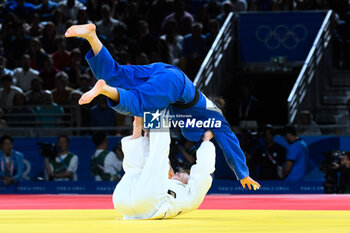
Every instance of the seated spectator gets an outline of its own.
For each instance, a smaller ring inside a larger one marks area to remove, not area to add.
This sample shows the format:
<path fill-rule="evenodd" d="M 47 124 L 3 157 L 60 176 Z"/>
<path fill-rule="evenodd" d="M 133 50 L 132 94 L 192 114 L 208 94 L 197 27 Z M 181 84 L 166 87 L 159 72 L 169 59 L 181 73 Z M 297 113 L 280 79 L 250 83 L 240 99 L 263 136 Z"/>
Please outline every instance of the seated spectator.
<path fill-rule="evenodd" d="M 67 181 L 71 180 L 75 181 L 77 180 L 77 176 L 76 172 L 78 167 L 78 156 L 68 150 L 70 141 L 67 135 L 59 135 L 57 141 L 57 145 L 59 152 L 55 158 L 51 158 L 45 157 L 45 169 L 47 176 L 47 180 L 56 181 Z"/>
<path fill-rule="evenodd" d="M 48 55 L 44 58 L 43 65 L 44 63 L 44 68 L 40 71 L 39 76 L 42 81 L 42 85 L 43 89 L 49 90 L 53 90 L 55 87 L 55 78 L 59 70 L 54 67 L 53 64 L 52 57 L 49 55 Z"/>
<path fill-rule="evenodd" d="M 173 62 L 172 64 L 177 66 L 179 65 L 182 52 L 183 36 L 179 35 L 176 30 L 177 26 L 175 20 L 169 20 L 164 26 L 164 30 L 165 34 L 164 34 L 160 37 L 161 39 L 166 41 L 169 48 L 170 53 L 173 58 Z"/>
<path fill-rule="evenodd" d="M 169 4 L 169 2 L 165 0 L 159 0 L 151 2 L 148 16 L 147 17 L 147 21 L 149 22 L 150 26 L 150 30 L 152 34 L 156 34 L 160 32 L 161 31 L 162 23 L 165 18 L 169 13 L 173 11 L 171 4 Z"/>
<path fill-rule="evenodd" d="M 20 24 L 20 25 L 16 26 L 16 32 L 14 35 L 10 35 L 8 39 L 4 41 L 3 45 L 5 52 L 5 56 L 8 60 L 10 67 L 15 67 L 19 66 L 19 62 L 21 58 L 28 48 L 30 44 L 31 39 L 27 32 L 24 25 Z"/>
<path fill-rule="evenodd" d="M 137 41 L 138 47 L 140 52 L 147 53 L 145 54 L 149 55 L 153 52 L 154 48 L 155 38 L 151 35 L 149 31 L 149 27 L 147 22 L 143 20 L 142 20 L 138 22 L 137 30 L 138 29 L 137 37 Z"/>
<path fill-rule="evenodd" d="M 201 23 L 203 27 L 202 33 L 204 34 L 208 33 L 209 16 L 208 15 L 207 9 L 205 5 L 198 6 L 195 18 L 195 22 Z"/>
<path fill-rule="evenodd" d="M 222 26 L 224 23 L 226 19 L 229 14 L 229 13 L 233 11 L 233 6 L 231 2 L 229 1 L 225 1 L 222 6 L 222 13 L 217 16 L 216 18 L 220 24 Z"/>
<path fill-rule="evenodd" d="M 347 112 L 343 114 L 338 117 L 336 123 L 339 127 L 336 131 L 337 135 L 338 134 L 350 135 L 350 99 L 348 99 L 346 103 L 346 110 Z"/>
<path fill-rule="evenodd" d="M 34 110 L 30 107 L 26 106 L 27 104 L 26 98 L 24 94 L 22 93 L 17 93 L 14 97 L 13 107 L 8 111 L 7 116 L 7 121 L 9 126 L 12 127 L 34 127 L 35 125 L 35 115 Z"/>
<path fill-rule="evenodd" d="M 219 22 L 215 19 L 211 19 L 208 26 L 208 31 L 209 31 L 206 36 L 206 54 L 208 50 L 209 51 L 219 32 L 220 28 Z"/>
<path fill-rule="evenodd" d="M 12 85 L 12 78 L 10 75 L 6 75 L 1 78 L 2 87 L 0 90 L 0 108 L 4 108 L 7 109 L 12 107 L 13 103 L 14 96 L 18 93 L 23 93 L 22 89 L 21 89 L 18 87 Z"/>
<path fill-rule="evenodd" d="M 254 12 L 259 11 L 259 6 L 258 1 L 260 0 L 252 0 L 248 1 L 248 11 Z"/>
<path fill-rule="evenodd" d="M 313 117 L 310 111 L 305 110 L 300 113 L 298 120 L 298 134 L 301 135 L 320 135 L 322 134 L 317 123 L 313 121 Z"/>
<path fill-rule="evenodd" d="M 1 82 L 1 78 L 5 75 L 8 75 L 13 76 L 13 71 L 7 68 L 6 69 L 7 63 L 7 59 L 4 57 L 0 56 L 0 80 Z M 0 86 L 1 88 L 1 83 Z"/>
<path fill-rule="evenodd" d="M 167 16 L 164 20 L 162 24 L 162 30 L 163 30 L 166 23 L 171 20 L 175 20 L 177 24 L 177 32 L 181 35 L 185 35 L 191 32 L 192 24 L 194 23 L 194 19 L 192 15 L 184 9 L 184 1 L 182 0 L 175 0 L 175 7 L 174 5 L 175 11 Z"/>
<path fill-rule="evenodd" d="M 127 30 L 127 26 L 124 23 L 120 22 L 114 27 L 113 31 L 114 35 L 114 39 L 111 41 L 115 47 L 117 51 L 121 51 L 118 53 L 121 53 L 123 51 L 128 51 L 128 55 L 132 56 L 132 57 L 136 56 L 136 55 L 138 51 L 137 44 L 136 40 L 133 39 L 127 35 L 126 34 Z M 120 59 L 119 56 L 118 59 Z"/>
<path fill-rule="evenodd" d="M 71 61 L 70 58 L 70 54 L 65 48 L 65 37 L 63 36 L 58 36 L 57 38 L 56 36 L 55 42 L 57 50 L 52 54 L 53 64 L 54 67 L 62 71 L 63 70 L 70 65 Z"/>
<path fill-rule="evenodd" d="M 81 8 L 83 9 L 79 9 L 76 17 L 76 20 L 73 21 L 73 25 L 76 25 L 87 24 L 94 23 L 88 19 L 88 17 L 87 12 L 85 8 Z"/>
<path fill-rule="evenodd" d="M 90 82 L 90 78 L 87 74 L 83 74 L 81 78 L 81 84 L 80 88 L 79 88 L 74 91 L 73 91 L 71 95 L 71 105 L 76 106 L 75 111 L 80 111 L 79 115 L 76 117 L 80 117 L 80 126 L 85 127 L 89 127 L 90 125 L 90 109 L 94 104 L 95 101 L 93 101 L 89 104 L 81 105 L 79 107 L 77 96 L 78 98 L 78 93 L 80 93 L 80 95 L 91 89 Z M 75 96 L 72 96 L 73 93 L 77 93 L 73 95 Z"/>
<path fill-rule="evenodd" d="M 282 10 L 281 2 L 277 0 L 272 0 L 270 4 L 270 7 L 271 11 L 275 11 L 278 12 Z"/>
<path fill-rule="evenodd" d="M 305 142 L 298 137 L 296 129 L 294 126 L 285 126 L 283 130 L 283 135 L 286 141 L 290 144 L 287 150 L 286 158 L 286 162 L 283 169 L 283 179 L 286 181 L 296 181 L 301 180 L 304 176 L 306 172 L 309 155 L 309 151 L 308 147 Z"/>
<path fill-rule="evenodd" d="M 1 147 L 0 156 L 0 181 L 2 181 L 4 185 L 7 185 L 19 182 L 21 180 L 24 169 L 24 161 L 23 163 L 24 158 L 23 154 L 17 151 L 13 150 L 13 138 L 7 135 L 3 135 L 0 140 Z"/>
<path fill-rule="evenodd" d="M 247 1 L 245 0 L 231 0 L 232 6 L 234 12 L 240 12 L 247 11 L 248 5 L 247 6 Z"/>
<path fill-rule="evenodd" d="M 57 35 L 64 35 L 66 30 L 66 23 L 64 19 L 64 15 L 62 11 L 62 10 L 57 8 L 54 12 L 53 14 L 53 18 L 52 22 L 55 24 Z"/>
<path fill-rule="evenodd" d="M 33 19 L 30 25 L 29 34 L 32 38 L 40 37 L 42 34 L 43 25 L 41 24 L 40 20 L 40 16 L 38 14 L 34 14 Z"/>
<path fill-rule="evenodd" d="M 20 0 L 16 1 L 12 1 L 12 2 L 13 3 L 8 5 L 8 10 L 25 22 L 29 22 L 32 20 L 35 10 L 35 9 L 34 5 L 30 3 L 26 3 L 26 1 L 24 0 Z"/>
<path fill-rule="evenodd" d="M 139 14 L 139 7 L 137 3 L 133 1 L 129 1 L 127 5 L 127 9 L 125 10 L 129 13 L 124 17 L 123 22 L 126 24 L 127 28 L 127 35 L 131 37 L 132 38 L 136 38 L 138 33 L 138 25 L 141 20 L 145 20 L 143 16 Z"/>
<path fill-rule="evenodd" d="M 73 50 L 70 55 L 70 62 L 69 66 L 65 68 L 65 72 L 68 74 L 69 78 L 69 85 L 74 88 L 76 88 L 79 86 L 80 82 L 80 77 L 81 75 L 85 70 L 87 68 L 82 65 L 82 58 L 81 60 L 82 55 L 79 49 L 80 48 L 77 48 Z"/>
<path fill-rule="evenodd" d="M 200 66 L 205 55 L 206 47 L 206 40 L 205 36 L 201 34 L 203 26 L 199 23 L 194 23 L 192 27 L 192 33 L 187 35 L 184 37 L 182 55 L 183 55 L 184 69 L 185 73 L 188 75 L 191 80 L 193 80 Z"/>
<path fill-rule="evenodd" d="M 42 33 L 42 37 L 40 39 L 42 46 L 46 53 L 51 54 L 56 50 L 56 45 L 55 41 L 56 33 L 56 27 L 54 23 L 52 22 L 47 22 L 43 29 Z"/>
<path fill-rule="evenodd" d="M 58 6 L 58 4 L 50 0 L 41 0 L 41 4 L 39 4 L 36 6 L 35 7 L 36 12 L 40 15 L 40 21 L 51 21 L 53 18 L 53 14 L 56 9 Z"/>
<path fill-rule="evenodd" d="M 91 77 L 87 74 L 84 74 L 80 76 L 80 86 L 77 90 L 83 93 L 84 93 L 90 90 L 91 89 L 92 89 L 91 81 Z"/>
<path fill-rule="evenodd" d="M 98 34 L 102 36 L 103 36 L 104 39 L 110 41 L 114 39 L 114 35 L 113 30 L 115 26 L 119 23 L 119 20 L 117 20 L 111 17 L 111 13 L 110 12 L 111 10 L 109 5 L 105 4 L 101 7 L 101 17 L 102 17 L 100 21 L 96 22 L 96 29 Z"/>
<path fill-rule="evenodd" d="M 63 12 L 65 20 L 73 20 L 75 19 L 77 14 L 80 9 L 84 9 L 85 7 L 82 3 L 77 0 L 64 0 L 60 2 L 58 8 Z"/>
<path fill-rule="evenodd" d="M 46 55 L 47 57 L 46 53 L 42 47 L 41 44 L 40 40 L 36 38 L 33 38 L 30 43 L 30 47 L 27 51 L 31 58 L 30 65 L 30 67 L 36 70 L 40 70 L 39 71 L 44 68 L 44 62 Z"/>
<path fill-rule="evenodd" d="M 171 54 L 167 43 L 163 40 L 159 38 L 155 41 L 154 48 L 153 52 L 150 55 L 150 62 L 153 63 L 158 62 L 162 62 L 168 64 L 173 64 L 173 60 L 174 60 Z"/>
<path fill-rule="evenodd" d="M 121 176 L 122 166 L 122 161 L 118 159 L 117 155 L 112 151 L 108 151 L 108 140 L 105 132 L 96 132 L 92 137 L 93 142 L 96 147 L 96 151 L 92 156 L 90 162 L 92 175 L 95 177 L 95 181 L 107 181 L 120 180 Z"/>
<path fill-rule="evenodd" d="M 215 19 L 217 15 L 218 16 L 221 12 L 221 8 L 220 3 L 216 0 L 209 0 L 209 1 L 205 6 L 207 9 L 208 15 L 210 20 L 211 19 Z"/>
<path fill-rule="evenodd" d="M 271 126 L 266 125 L 263 130 L 264 144 L 260 145 L 254 150 L 253 154 L 253 158 L 255 167 L 254 171 L 256 177 L 254 178 L 261 180 L 277 180 L 282 178 L 282 173 L 286 155 L 286 150 L 283 146 L 279 144 L 274 141 L 274 132 Z"/>
<path fill-rule="evenodd" d="M 51 128 L 60 126 L 62 124 L 62 120 L 64 112 L 64 108 L 60 107 L 55 103 L 53 101 L 52 95 L 50 91 L 46 90 L 44 94 L 44 98 L 43 99 L 44 105 L 42 106 L 37 107 L 35 111 L 37 121 L 40 127 L 45 128 Z"/>
<path fill-rule="evenodd" d="M 75 90 L 71 92 L 69 99 L 70 99 L 71 111 L 71 118 L 70 120 L 72 125 L 75 126 L 81 126 L 82 121 L 81 118 L 83 118 L 85 114 L 89 114 L 89 111 L 83 111 L 83 108 L 80 108 L 78 102 L 81 97 L 83 93 L 77 90 Z"/>
<path fill-rule="evenodd" d="M 16 86 L 20 87 L 24 92 L 30 90 L 31 86 L 31 81 L 36 78 L 38 78 L 39 73 L 38 71 L 31 68 L 30 67 L 30 57 L 28 54 L 24 54 L 22 57 L 21 62 L 21 67 L 15 68 L 13 74 L 14 72 L 13 77 L 15 81 Z"/>
<path fill-rule="evenodd" d="M 29 105 L 43 105 L 44 103 L 44 92 L 42 89 L 42 81 L 40 78 L 36 78 L 32 80 L 31 84 L 31 88 L 25 95 Z"/>
<path fill-rule="evenodd" d="M 91 109 L 90 116 L 91 121 L 90 122 L 90 126 L 95 127 L 115 127 L 116 125 L 116 112 L 110 108 L 109 108 L 107 104 L 107 100 L 105 96 L 101 95 L 97 97 L 97 104 Z"/>
<path fill-rule="evenodd" d="M 55 78 L 55 82 L 56 88 L 52 90 L 53 101 L 57 104 L 60 105 L 69 105 L 70 103 L 69 97 L 71 92 L 74 90 L 68 86 L 67 87 L 69 77 L 68 76 L 64 71 L 60 71 L 62 72 L 57 73 Z"/>

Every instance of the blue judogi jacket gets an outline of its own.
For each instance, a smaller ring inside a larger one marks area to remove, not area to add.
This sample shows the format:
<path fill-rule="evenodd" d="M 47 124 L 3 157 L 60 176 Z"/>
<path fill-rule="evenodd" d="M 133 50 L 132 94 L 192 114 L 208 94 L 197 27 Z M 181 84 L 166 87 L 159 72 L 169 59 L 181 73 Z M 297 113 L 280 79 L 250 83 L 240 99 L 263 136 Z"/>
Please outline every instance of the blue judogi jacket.
<path fill-rule="evenodd" d="M 109 106 L 118 112 L 122 114 L 143 117 L 143 113 L 169 108 L 169 111 L 174 114 L 190 115 L 198 120 L 205 120 L 211 118 L 221 121 L 221 128 L 206 128 L 212 130 L 218 144 L 221 148 L 230 167 L 235 173 L 238 179 L 242 179 L 250 175 L 246 163 L 245 156 L 239 145 L 239 141 L 231 130 L 229 125 L 219 109 L 208 108 L 208 104 L 212 102 L 199 92 L 199 101 L 192 107 L 184 109 L 172 106 L 173 103 L 190 103 L 196 95 L 196 89 L 193 84 L 185 74 L 178 68 L 169 64 L 159 63 L 155 63 L 147 65 L 119 65 L 111 56 L 106 48 L 102 46 L 102 50 L 95 56 L 91 50 L 86 55 L 86 59 L 90 66 L 96 78 L 105 80 L 107 84 L 114 87 L 118 90 L 120 97 L 119 103 L 115 103 L 109 99 Z M 182 133 L 189 141 L 199 141 L 206 129 L 202 128 L 193 128 L 187 129 L 183 128 Z"/>

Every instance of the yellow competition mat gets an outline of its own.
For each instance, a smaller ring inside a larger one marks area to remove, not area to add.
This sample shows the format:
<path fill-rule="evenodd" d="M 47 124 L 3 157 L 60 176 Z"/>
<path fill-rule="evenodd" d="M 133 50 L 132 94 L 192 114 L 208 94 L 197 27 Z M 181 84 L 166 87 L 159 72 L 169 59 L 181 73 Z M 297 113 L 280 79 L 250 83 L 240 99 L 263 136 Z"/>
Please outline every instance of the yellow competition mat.
<path fill-rule="evenodd" d="M 350 233 L 350 211 L 314 211 L 292 210 L 198 210 L 167 220 L 121 220 L 115 219 L 122 217 L 117 214 L 115 210 L 109 209 L 107 210 L 89 209 L 87 210 L 0 210 L 0 233 L 56 233 L 73 232 L 96 233 L 120 233 L 124 232 L 133 233 L 169 233 L 174 232 L 179 233 L 184 232 L 195 233 L 238 232 L 288 232 L 292 233 L 301 232 L 313 232 L 317 233 L 324 232 L 331 232 L 338 233 L 343 232 Z"/>

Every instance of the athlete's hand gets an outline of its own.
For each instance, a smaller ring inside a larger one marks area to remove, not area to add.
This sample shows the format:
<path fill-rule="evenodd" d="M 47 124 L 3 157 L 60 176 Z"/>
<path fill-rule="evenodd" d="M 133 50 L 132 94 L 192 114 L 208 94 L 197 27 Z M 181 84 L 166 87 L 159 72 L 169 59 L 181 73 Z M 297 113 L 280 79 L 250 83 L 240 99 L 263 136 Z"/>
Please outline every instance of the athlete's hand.
<path fill-rule="evenodd" d="M 256 190 L 260 188 L 260 184 L 248 176 L 243 179 L 241 180 L 240 181 L 244 189 L 245 188 L 247 184 L 248 187 L 250 191 L 251 189 L 251 185 L 255 191 Z"/>

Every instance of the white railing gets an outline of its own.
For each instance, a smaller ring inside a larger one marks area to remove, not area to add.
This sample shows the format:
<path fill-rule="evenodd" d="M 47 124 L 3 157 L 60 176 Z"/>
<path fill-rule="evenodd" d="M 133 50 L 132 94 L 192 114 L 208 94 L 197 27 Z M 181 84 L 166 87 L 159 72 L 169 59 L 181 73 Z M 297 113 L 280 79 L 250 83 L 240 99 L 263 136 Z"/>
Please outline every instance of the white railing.
<path fill-rule="evenodd" d="M 288 115 L 290 124 L 294 121 L 303 102 L 307 93 L 311 88 L 312 81 L 315 76 L 316 70 L 323 56 L 326 49 L 329 45 L 332 35 L 332 10 L 329 10 L 326 15 L 321 26 L 302 68 L 288 98 Z"/>
<path fill-rule="evenodd" d="M 216 38 L 211 47 L 200 68 L 194 80 L 194 84 L 198 89 L 202 91 L 210 82 L 215 74 L 217 68 L 221 62 L 228 47 L 233 40 L 234 33 L 233 32 L 233 21 L 234 13 L 231 12 L 227 17 Z"/>

